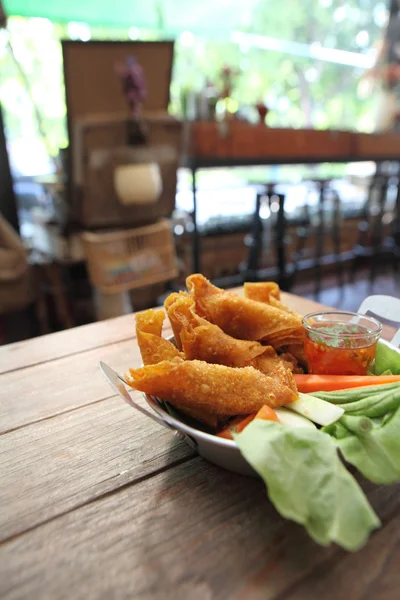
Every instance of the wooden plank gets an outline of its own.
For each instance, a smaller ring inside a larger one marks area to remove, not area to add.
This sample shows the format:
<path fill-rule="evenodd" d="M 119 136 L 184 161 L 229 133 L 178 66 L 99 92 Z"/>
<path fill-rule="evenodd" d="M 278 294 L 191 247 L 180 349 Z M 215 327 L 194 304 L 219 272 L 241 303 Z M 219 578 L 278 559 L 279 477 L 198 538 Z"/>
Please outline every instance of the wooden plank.
<path fill-rule="evenodd" d="M 123 341 L 136 339 L 134 328 L 134 320 L 132 315 L 126 315 L 120 317 L 67 330 L 0 347 L 0 374 L 11 371 L 58 359 L 69 355 L 73 355 L 99 347 Z"/>
<path fill-rule="evenodd" d="M 140 352 L 136 342 L 130 340 L 94 349 L 78 355 L 72 355 L 49 362 L 27 368 L 22 371 L 14 371 L 0 376 L 0 433 L 80 407 L 114 395 L 112 390 L 101 374 L 98 363 L 102 360 L 121 373 L 131 367 L 139 366 L 141 362 Z M 167 328 L 166 335 L 171 332 Z"/>
<path fill-rule="evenodd" d="M 397 596 L 383 594 L 398 582 L 400 518 L 397 513 L 400 506 L 399 486 L 375 488 L 369 494 L 385 525 L 356 556 L 333 547 L 323 549 L 310 539 L 302 528 L 281 518 L 267 500 L 264 486 L 259 480 L 241 477 L 207 464 L 197 458 L 73 511 L 0 546 L 0 592 L 3 600 L 37 598 L 54 600 L 68 598 L 89 600 L 93 598 L 196 599 L 212 598 L 226 600 L 295 598 L 297 589 L 305 592 L 300 598 L 338 598 L 337 589 L 344 591 L 343 598 L 383 598 L 393 600 Z M 313 594 L 314 583 L 320 584 L 323 594 Z M 339 582 L 333 578 L 332 569 L 343 578 Z M 332 584 L 322 589 L 324 578 Z"/>
<path fill-rule="evenodd" d="M 177 462 L 195 456 L 195 452 L 184 443 L 178 442 L 171 431 L 159 425 L 127 405 L 118 396 L 104 401 L 15 431 L 0 437 L 1 484 L 0 489 L 0 540 L 13 536 L 109 492 L 143 477 L 149 477 L 157 471 Z M 137 392 L 138 403 L 144 403 Z"/>
<path fill-rule="evenodd" d="M 255 165 L 259 161 L 270 159 L 279 162 L 310 162 L 312 157 L 316 162 L 323 161 L 345 160 L 352 155 L 353 145 L 353 134 L 345 131 L 280 128 L 269 128 L 261 124 L 254 125 L 238 121 L 231 121 L 227 127 L 227 135 L 221 136 L 217 123 L 203 121 L 191 122 L 190 139 L 191 137 L 190 158 L 195 159 L 201 157 L 227 159 L 255 159 Z"/>
<path fill-rule="evenodd" d="M 366 134 L 358 133 L 356 137 L 356 153 L 359 158 L 370 159 L 372 156 L 375 160 L 384 159 L 388 157 L 393 157 L 393 160 L 400 158 L 400 135 L 398 131 L 389 131 L 384 133 Z"/>
<path fill-rule="evenodd" d="M 332 311 L 332 308 L 323 305 L 316 301 L 305 298 L 300 297 L 290 293 L 282 292 L 281 295 L 282 302 L 288 306 L 291 309 L 297 312 L 301 315 L 305 315 L 313 312 L 322 311 L 327 309 Z"/>
<path fill-rule="evenodd" d="M 119 342 L 136 339 L 134 328 L 134 315 L 125 315 L 120 317 L 83 326 L 7 345 L 0 347 L 0 374 L 55 360 L 61 358 Z M 321 308 L 320 304 L 288 294 L 282 294 L 293 307 L 299 306 L 299 312 L 309 312 Z M 237 288 L 233 291 L 243 293 L 241 288 Z M 167 321 L 166 330 L 170 333 Z"/>

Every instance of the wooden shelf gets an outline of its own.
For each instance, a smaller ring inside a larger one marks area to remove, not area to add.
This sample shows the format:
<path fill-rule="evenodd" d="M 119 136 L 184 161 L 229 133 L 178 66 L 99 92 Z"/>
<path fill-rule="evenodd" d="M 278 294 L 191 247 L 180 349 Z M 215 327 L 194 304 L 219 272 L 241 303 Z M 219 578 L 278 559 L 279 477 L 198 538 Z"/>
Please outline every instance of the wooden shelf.
<path fill-rule="evenodd" d="M 269 128 L 263 125 L 253 125 L 237 121 L 222 123 L 199 121 L 190 123 L 190 142 L 186 160 L 189 164 L 198 162 L 202 166 L 217 166 L 224 163 L 229 164 L 307 163 L 318 162 L 345 162 L 367 160 L 400 160 L 400 131 L 380 134 L 364 134 L 347 131 L 331 130 L 297 129 Z"/>

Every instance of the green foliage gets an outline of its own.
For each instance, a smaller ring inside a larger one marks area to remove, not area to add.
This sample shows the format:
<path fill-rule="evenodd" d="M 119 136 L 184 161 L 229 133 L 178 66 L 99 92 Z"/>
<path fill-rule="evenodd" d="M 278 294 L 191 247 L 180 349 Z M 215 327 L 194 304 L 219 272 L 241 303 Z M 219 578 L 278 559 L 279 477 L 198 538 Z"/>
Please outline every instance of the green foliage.
<path fill-rule="evenodd" d="M 267 122 L 272 126 L 303 126 L 372 129 L 374 98 L 360 98 L 357 90 L 362 71 L 355 68 L 262 49 L 248 44 L 240 46 L 227 39 L 193 36 L 189 41 L 182 36 L 176 43 L 174 74 L 171 88 L 172 110 L 179 114 L 182 89 L 201 89 L 207 80 L 212 80 L 218 87 L 220 69 L 227 64 L 240 70 L 232 96 L 240 104 L 253 105 L 262 99 L 271 109 Z M 288 41 L 313 44 L 356 52 L 365 51 L 376 42 L 380 34 L 380 28 L 373 18 L 377 3 L 373 0 L 284 0 L 260 0 L 253 10 L 249 24 L 241 27 L 241 31 Z M 70 29 L 67 25 L 52 24 L 46 19 L 29 19 L 14 17 L 9 20 L 12 42 L 16 56 L 26 74 L 37 107 L 42 118 L 42 126 L 47 138 L 47 147 L 53 155 L 67 143 L 64 92 L 60 39 L 69 37 Z M 9 141 L 40 137 L 39 129 L 30 98 L 8 50 L 6 32 L 0 32 L 0 101 L 4 108 Z M 91 39 L 128 39 L 128 30 L 90 27 Z M 159 31 L 140 30 L 140 39 L 158 39 L 169 36 L 162 30 L 168 20 L 161 11 L 158 19 Z M 357 33 L 366 31 L 367 43 L 363 49 L 357 41 Z"/>

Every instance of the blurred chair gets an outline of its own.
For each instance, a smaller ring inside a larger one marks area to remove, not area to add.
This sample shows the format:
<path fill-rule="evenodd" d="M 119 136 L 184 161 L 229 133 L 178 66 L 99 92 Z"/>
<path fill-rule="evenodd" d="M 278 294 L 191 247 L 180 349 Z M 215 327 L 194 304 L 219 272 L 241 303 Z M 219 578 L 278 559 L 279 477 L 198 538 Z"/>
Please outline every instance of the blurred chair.
<path fill-rule="evenodd" d="M 319 194 L 317 210 L 315 214 L 307 203 L 303 206 L 303 216 L 301 225 L 296 230 L 296 243 L 293 258 L 294 267 L 291 277 L 293 285 L 303 259 L 310 258 L 315 274 L 315 281 L 314 294 L 318 297 L 321 291 L 323 258 L 329 242 L 332 246 L 336 272 L 339 287 L 342 288 L 344 283 L 343 267 L 340 256 L 341 250 L 341 203 L 339 193 L 331 187 L 332 179 L 315 179 L 310 182 L 313 188 L 317 188 Z M 311 238 L 315 238 L 315 245 L 311 252 L 306 250 L 306 241 Z"/>
<path fill-rule="evenodd" d="M 243 278 L 247 281 L 257 281 L 259 277 L 260 265 L 260 261 L 263 250 L 264 226 L 261 211 L 263 203 L 267 201 L 270 211 L 273 200 L 278 202 L 278 209 L 276 212 L 275 232 L 271 241 L 276 256 L 277 274 L 277 278 L 280 288 L 288 291 L 289 281 L 287 273 L 286 254 L 286 221 L 284 209 L 285 196 L 275 192 L 276 183 L 269 183 L 257 192 L 256 199 L 255 209 L 253 214 L 248 257 L 246 266 L 243 272 Z"/>
<path fill-rule="evenodd" d="M 399 270 L 400 254 L 400 164 L 391 164 L 384 170 L 382 165 L 378 165 L 375 175 L 371 178 L 367 195 L 362 212 L 361 220 L 358 226 L 358 240 L 353 250 L 354 254 L 351 269 L 351 281 L 355 278 L 359 268 L 368 258 L 369 270 L 369 277 L 371 285 L 374 283 L 379 265 L 383 261 L 391 263 L 394 274 Z M 397 197 L 392 206 L 388 206 L 390 192 Z"/>
<path fill-rule="evenodd" d="M 341 203 L 339 195 L 331 186 L 331 180 L 321 179 L 311 181 L 312 186 L 317 186 L 319 197 L 317 212 L 314 216 L 308 204 L 304 205 L 300 224 L 296 229 L 296 239 L 294 253 L 289 257 L 287 251 L 288 223 L 285 211 L 285 194 L 276 193 L 275 189 L 277 184 L 270 183 L 257 193 L 247 265 L 244 274 L 247 281 L 255 281 L 259 278 L 260 260 L 263 249 L 263 239 L 264 233 L 263 220 L 260 214 L 263 202 L 267 201 L 270 209 L 272 202 L 277 202 L 272 243 L 276 257 L 277 279 L 281 288 L 288 291 L 294 284 L 303 260 L 310 260 L 315 273 L 315 295 L 318 296 L 321 290 L 323 257 L 327 246 L 327 241 L 332 243 L 335 260 L 335 265 L 339 286 L 342 287 L 344 282 L 343 267 L 340 258 L 340 250 Z M 306 247 L 306 243 L 309 238 L 315 239 L 315 245 L 311 253 Z"/>

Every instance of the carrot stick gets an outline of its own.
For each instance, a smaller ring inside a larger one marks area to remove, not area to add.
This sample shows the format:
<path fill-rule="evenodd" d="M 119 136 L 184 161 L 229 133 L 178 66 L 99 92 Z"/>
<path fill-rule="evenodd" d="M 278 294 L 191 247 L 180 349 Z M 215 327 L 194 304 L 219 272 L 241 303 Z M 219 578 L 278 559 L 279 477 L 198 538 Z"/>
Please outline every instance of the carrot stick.
<path fill-rule="evenodd" d="M 321 391 L 333 391 L 352 388 L 389 384 L 391 383 L 400 382 L 400 375 L 367 376 L 333 375 L 301 374 L 295 374 L 294 377 L 299 392 L 310 393 Z"/>
<path fill-rule="evenodd" d="M 255 417 L 255 418 L 259 419 L 268 420 L 279 422 L 279 419 L 276 413 L 272 408 L 267 405 L 264 405 L 258 412 Z"/>
<path fill-rule="evenodd" d="M 255 418 L 256 414 L 254 413 L 245 417 L 241 416 L 237 417 L 230 421 L 224 429 L 217 433 L 217 436 L 227 439 L 233 440 L 232 432 L 239 433 Z"/>
<path fill-rule="evenodd" d="M 240 416 L 235 418 L 229 422 L 227 426 L 221 431 L 217 433 L 217 436 L 227 439 L 233 440 L 232 433 L 238 433 L 242 432 L 249 423 L 256 418 L 266 420 L 276 421 L 279 422 L 278 416 L 273 409 L 266 405 L 265 405 L 257 412 L 259 413 L 254 413 L 245 417 Z"/>

